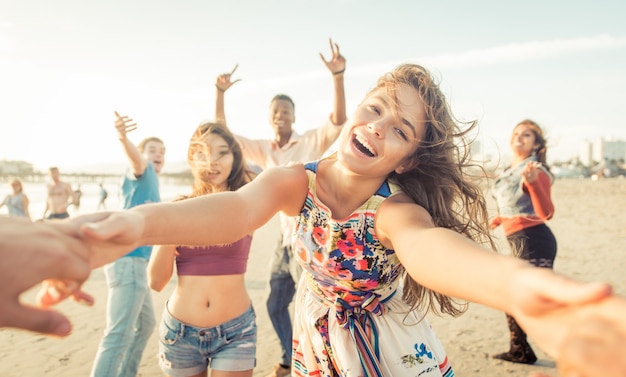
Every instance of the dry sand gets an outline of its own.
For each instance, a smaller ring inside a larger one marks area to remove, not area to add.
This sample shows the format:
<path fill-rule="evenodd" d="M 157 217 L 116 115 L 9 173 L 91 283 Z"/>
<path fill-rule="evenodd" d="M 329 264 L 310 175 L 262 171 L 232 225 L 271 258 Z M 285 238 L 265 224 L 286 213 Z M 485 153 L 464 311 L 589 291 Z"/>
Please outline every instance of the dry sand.
<path fill-rule="evenodd" d="M 626 294 L 626 253 L 623 248 L 626 243 L 626 179 L 617 178 L 597 181 L 585 180 L 557 180 L 553 188 L 556 216 L 548 223 L 558 239 L 558 252 L 555 268 L 558 272 L 586 281 L 598 280 L 612 282 L 619 294 Z M 102 270 L 97 269 L 85 285 L 85 289 L 96 297 L 95 307 L 85 307 L 70 301 L 59 305 L 58 309 L 68 315 L 74 323 L 73 334 L 66 338 L 58 339 L 11 329 L 0 329 L 0 377 L 46 376 L 51 377 L 88 376 L 103 330 L 107 290 Z M 490 359 L 491 354 L 504 351 L 508 344 L 508 336 L 503 313 L 478 305 L 472 305 L 467 313 L 456 319 L 431 317 L 431 321 L 445 346 L 458 376 L 527 376 L 531 372 L 541 371 L 556 375 L 554 362 L 538 349 L 538 363 L 530 367 Z M 277 360 L 280 352 L 277 339 L 268 318 L 265 303 L 268 293 L 268 259 L 275 241 L 277 223 L 275 219 L 255 233 L 247 274 L 247 282 L 257 315 L 259 332 L 258 336 L 257 363 L 254 376 L 265 376 Z M 154 333 L 145 351 L 139 370 L 139 376 L 163 376 L 156 362 L 157 340 Z M 174 286 L 173 280 L 162 293 L 152 293 L 158 321 L 164 303 Z M 22 299 L 32 303 L 33 293 L 29 291 Z M 502 242 L 501 233 L 496 233 Z"/>

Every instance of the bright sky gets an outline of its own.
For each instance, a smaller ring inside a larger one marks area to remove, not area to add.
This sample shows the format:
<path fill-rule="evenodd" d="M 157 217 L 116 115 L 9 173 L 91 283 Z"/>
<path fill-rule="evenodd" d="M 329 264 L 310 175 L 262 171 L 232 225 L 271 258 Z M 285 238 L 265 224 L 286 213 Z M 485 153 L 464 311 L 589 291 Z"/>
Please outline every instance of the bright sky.
<path fill-rule="evenodd" d="M 349 115 L 380 75 L 402 62 L 422 63 L 438 77 L 458 119 L 478 119 L 486 150 L 508 154 L 508 137 L 513 126 L 527 116 L 546 128 L 550 141 L 549 160 L 565 159 L 578 154 L 582 142 L 600 137 L 626 139 L 624 110 L 626 98 L 626 1 L 618 0 L 575 2 L 568 0 L 487 1 L 273 0 L 118 0 L 96 1 L 70 0 L 0 0 L 0 159 L 26 160 L 43 170 L 54 164 L 67 171 L 86 165 L 125 161 L 113 125 L 113 110 L 133 117 L 140 127 L 129 136 L 135 143 L 147 136 L 159 136 L 166 142 L 168 162 L 185 160 L 188 138 L 199 122 L 214 117 L 215 76 L 240 64 L 233 78 L 243 79 L 227 92 L 226 109 L 229 125 L 235 132 L 256 138 L 272 138 L 267 112 L 272 95 L 285 92 L 296 101 L 296 130 L 301 131 L 321 125 L 332 110 L 332 80 L 317 53 L 330 57 L 328 38 L 332 37 L 348 61 L 345 79 Z"/>

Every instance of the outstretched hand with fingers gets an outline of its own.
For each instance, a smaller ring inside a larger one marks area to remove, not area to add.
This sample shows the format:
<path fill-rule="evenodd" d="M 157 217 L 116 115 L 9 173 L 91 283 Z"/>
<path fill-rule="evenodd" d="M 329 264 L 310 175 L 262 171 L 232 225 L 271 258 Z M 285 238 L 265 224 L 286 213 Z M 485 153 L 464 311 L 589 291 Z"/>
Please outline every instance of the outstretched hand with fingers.
<path fill-rule="evenodd" d="M 339 75 L 344 73 L 346 66 L 346 60 L 340 53 L 339 46 L 335 43 L 329 37 L 329 42 L 332 55 L 329 61 L 327 61 L 324 56 L 321 52 L 319 53 L 322 60 L 326 66 L 333 75 Z"/>
<path fill-rule="evenodd" d="M 41 333 L 59 336 L 67 336 L 71 331 L 71 324 L 67 317 L 60 313 L 46 308 L 40 308 L 21 302 L 20 297 L 22 293 L 47 279 L 53 279 L 65 282 L 65 291 L 68 296 L 76 293 L 76 297 L 85 302 L 90 304 L 90 297 L 80 291 L 80 286 L 89 276 L 91 269 L 89 265 L 89 247 L 74 235 L 65 233 L 48 224 L 40 222 L 24 222 L 10 218 L 4 219 L 0 218 L 0 255 L 2 259 L 0 266 L 0 308 L 0 327 L 13 327 Z"/>
<path fill-rule="evenodd" d="M 51 223 L 50 225 L 60 228 L 62 232 L 80 238 L 82 242 L 89 247 L 88 258 L 89 268 L 94 269 L 112 262 L 125 255 L 140 245 L 139 240 L 143 231 L 144 223 L 143 217 L 137 213 L 129 210 L 120 211 L 102 211 L 73 217 L 62 222 Z"/>
<path fill-rule="evenodd" d="M 127 116 L 122 116 L 116 111 L 114 111 L 115 117 L 115 127 L 118 133 L 118 138 L 121 140 L 125 140 L 127 136 L 127 133 L 133 131 L 137 129 L 137 125 L 132 118 L 130 118 Z"/>
<path fill-rule="evenodd" d="M 570 328 L 566 336 L 558 349 L 556 360 L 559 377 L 621 377 L 626 376 L 626 322 L 623 318 L 626 311 L 626 299 L 622 296 L 614 295 L 603 300 L 596 305 L 591 305 L 586 308 L 578 315 L 577 320 Z M 552 377 L 546 374 L 535 373 L 528 377 Z"/>
<path fill-rule="evenodd" d="M 139 237 L 139 231 L 138 226 L 128 220 L 137 216 L 128 210 L 118 212 L 99 212 L 75 217 L 69 220 L 48 224 L 64 233 L 82 240 L 83 244 L 89 247 L 85 255 L 85 263 L 89 269 L 94 269 L 110 263 L 123 256 L 138 246 L 133 241 Z M 55 305 L 70 297 L 79 302 L 89 305 L 93 304 L 93 298 L 80 289 L 80 285 L 71 280 L 51 276 L 44 281 L 36 299 L 38 305 L 45 308 Z"/>
<path fill-rule="evenodd" d="M 510 313 L 534 341 L 549 355 L 557 359 L 561 352 L 561 346 L 573 327 L 579 325 L 581 316 L 597 307 L 599 302 L 606 299 L 612 295 L 612 287 L 608 284 L 598 282 L 586 283 L 576 281 L 555 273 L 548 269 L 530 266 L 512 277 L 511 283 L 516 288 L 511 298 L 515 304 Z M 622 300 L 622 306 L 626 301 Z"/>
<path fill-rule="evenodd" d="M 242 79 L 238 79 L 234 81 L 231 81 L 231 76 L 234 74 L 238 67 L 238 63 L 233 69 L 231 72 L 223 73 L 218 76 L 216 82 L 215 86 L 219 91 L 224 92 L 230 88 L 231 86 L 240 81 Z"/>

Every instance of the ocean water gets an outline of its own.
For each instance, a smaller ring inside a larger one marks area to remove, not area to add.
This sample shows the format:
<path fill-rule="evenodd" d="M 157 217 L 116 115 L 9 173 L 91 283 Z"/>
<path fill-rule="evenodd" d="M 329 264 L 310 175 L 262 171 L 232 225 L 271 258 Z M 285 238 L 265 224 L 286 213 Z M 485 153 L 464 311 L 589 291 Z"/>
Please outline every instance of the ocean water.
<path fill-rule="evenodd" d="M 46 183 L 24 183 L 24 193 L 28 196 L 30 204 L 29 211 L 33 220 L 41 219 L 45 210 L 47 194 Z M 99 185 L 95 182 L 85 182 L 80 184 L 80 188 L 82 192 L 80 207 L 70 206 L 68 212 L 73 215 L 96 212 L 99 200 Z M 160 180 L 160 186 L 161 198 L 163 202 L 171 201 L 179 195 L 191 193 L 191 185 L 187 184 L 173 183 L 168 181 Z M 120 179 L 115 182 L 109 181 L 104 181 L 103 185 L 108 192 L 108 196 L 105 202 L 108 210 L 114 210 L 121 209 L 122 202 L 121 197 Z M 0 201 L 7 195 L 13 192 L 7 180 L 0 183 Z M 8 215 L 8 211 L 5 205 L 0 210 L 0 216 L 4 216 Z M 77 188 L 77 184 L 72 184 L 73 189 Z"/>

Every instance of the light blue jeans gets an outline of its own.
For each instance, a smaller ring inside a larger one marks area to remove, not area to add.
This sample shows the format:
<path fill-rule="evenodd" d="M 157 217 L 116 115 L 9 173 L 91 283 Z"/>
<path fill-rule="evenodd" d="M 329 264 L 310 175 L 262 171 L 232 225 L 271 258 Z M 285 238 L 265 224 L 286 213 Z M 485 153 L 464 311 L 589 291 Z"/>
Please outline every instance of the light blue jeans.
<path fill-rule="evenodd" d="M 286 365 L 291 365 L 292 341 L 292 324 L 289 309 L 290 304 L 295 294 L 295 281 L 297 277 L 292 276 L 290 263 L 293 263 L 291 247 L 287 246 L 283 247 L 280 241 L 271 260 L 270 291 L 266 304 L 269 316 L 282 348 L 281 360 L 281 364 Z"/>
<path fill-rule="evenodd" d="M 108 294 L 106 320 L 106 327 L 95 358 L 91 373 L 91 377 L 135 377 L 147 342 L 155 326 L 155 318 L 150 289 L 147 283 L 147 260 L 139 257 L 123 257 L 104 267 L 104 272 L 109 289 Z"/>
<path fill-rule="evenodd" d="M 253 308 L 251 307 L 241 315 L 217 326 L 204 328 L 189 325 L 178 320 L 169 313 L 166 305 L 164 309 L 159 327 L 159 365 L 164 373 L 168 376 L 177 377 L 196 375 L 207 370 L 208 365 L 213 370 L 230 371 L 234 372 L 239 371 L 252 370 L 256 364 L 255 356 L 256 352 L 257 335 L 256 316 Z"/>

